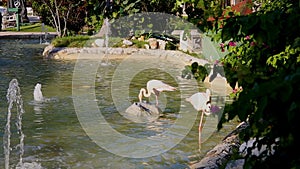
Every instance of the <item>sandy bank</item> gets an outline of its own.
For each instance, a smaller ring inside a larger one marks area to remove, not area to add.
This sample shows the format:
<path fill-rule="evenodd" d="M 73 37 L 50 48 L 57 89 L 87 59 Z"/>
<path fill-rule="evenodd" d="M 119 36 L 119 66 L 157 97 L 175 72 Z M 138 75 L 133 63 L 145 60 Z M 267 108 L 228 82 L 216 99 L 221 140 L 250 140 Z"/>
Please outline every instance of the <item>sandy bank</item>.
<path fill-rule="evenodd" d="M 161 50 L 157 49 L 153 50 L 149 49 L 127 48 L 98 48 L 94 47 L 86 48 L 88 47 L 80 48 L 56 48 L 51 45 L 49 45 L 44 49 L 43 56 L 46 58 L 53 59 L 66 60 L 89 59 L 123 59 L 129 56 L 130 55 L 135 55 L 139 57 L 150 57 L 154 55 L 155 56 L 166 57 L 173 57 L 180 60 L 186 64 L 190 64 L 194 62 L 198 62 L 201 65 L 205 65 L 203 64 L 209 63 L 206 59 L 202 59 L 196 58 L 180 51 L 168 50 Z"/>

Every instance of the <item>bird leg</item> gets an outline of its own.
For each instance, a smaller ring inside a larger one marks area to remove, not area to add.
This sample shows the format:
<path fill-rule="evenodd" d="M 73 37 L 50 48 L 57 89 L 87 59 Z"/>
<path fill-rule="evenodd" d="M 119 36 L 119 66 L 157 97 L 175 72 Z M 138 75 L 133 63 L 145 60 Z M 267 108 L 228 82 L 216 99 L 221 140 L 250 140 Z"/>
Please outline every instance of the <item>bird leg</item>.
<path fill-rule="evenodd" d="M 204 113 L 204 111 L 202 111 L 200 121 L 198 131 L 199 129 L 199 150 L 201 150 L 201 141 L 202 143 L 201 138 L 202 130 L 203 126 L 202 125 Z"/>
<path fill-rule="evenodd" d="M 158 106 L 158 97 L 160 93 L 157 89 L 153 88 L 154 93 L 156 98 L 156 106 Z"/>

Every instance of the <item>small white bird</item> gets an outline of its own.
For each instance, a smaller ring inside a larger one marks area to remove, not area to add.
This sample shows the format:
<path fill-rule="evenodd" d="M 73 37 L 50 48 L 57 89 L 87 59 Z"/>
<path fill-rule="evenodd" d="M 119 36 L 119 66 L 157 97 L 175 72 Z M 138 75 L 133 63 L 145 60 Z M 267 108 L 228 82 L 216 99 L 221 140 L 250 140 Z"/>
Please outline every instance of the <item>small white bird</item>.
<path fill-rule="evenodd" d="M 211 93 L 209 89 L 206 89 L 206 92 L 199 92 L 194 94 L 190 97 L 186 99 L 189 103 L 190 102 L 197 111 L 202 111 L 201 116 L 199 124 L 199 129 L 198 127 L 199 133 L 199 149 L 201 146 L 201 141 L 202 123 L 204 114 L 206 115 L 210 115 L 211 113 Z"/>
<path fill-rule="evenodd" d="M 147 92 L 145 88 L 141 88 L 138 97 L 139 97 L 139 101 L 142 102 L 142 97 L 150 97 L 151 95 L 151 93 L 155 95 L 156 99 L 156 106 L 158 106 L 158 97 L 161 92 L 166 91 L 175 91 L 176 89 L 176 88 L 167 84 L 166 84 L 159 80 L 149 80 L 147 83 L 147 87 L 146 85 L 147 90 Z"/>

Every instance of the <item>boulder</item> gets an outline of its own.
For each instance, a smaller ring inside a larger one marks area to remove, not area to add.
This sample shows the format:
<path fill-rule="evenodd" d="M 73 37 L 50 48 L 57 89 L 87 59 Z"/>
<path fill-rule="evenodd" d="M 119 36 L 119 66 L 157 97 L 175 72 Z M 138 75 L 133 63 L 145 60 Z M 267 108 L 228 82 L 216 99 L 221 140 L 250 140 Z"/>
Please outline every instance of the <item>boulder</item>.
<path fill-rule="evenodd" d="M 165 50 L 166 46 L 166 41 L 161 40 L 157 40 L 159 45 L 158 44 L 159 48 L 160 49 Z"/>
<path fill-rule="evenodd" d="M 157 39 L 153 38 L 149 38 L 148 40 L 150 48 L 153 49 L 157 49 L 158 47 L 158 43 Z"/>
<path fill-rule="evenodd" d="M 123 42 L 124 45 L 129 46 L 134 45 L 132 44 L 134 43 L 129 40 L 124 39 Z"/>
<path fill-rule="evenodd" d="M 160 115 L 161 111 L 156 105 L 148 104 L 150 103 L 144 103 L 136 102 L 134 103 L 126 109 L 124 113 L 121 113 L 122 115 L 128 119 L 137 123 L 152 122 L 158 119 Z"/>
<path fill-rule="evenodd" d="M 238 169 L 243 168 L 243 160 L 234 161 L 230 161 L 231 156 L 236 152 L 239 151 L 239 148 L 241 145 L 239 137 L 239 133 L 243 130 L 248 126 L 248 122 L 243 122 L 238 125 L 236 129 L 230 133 L 223 139 L 221 143 L 217 145 L 205 155 L 205 157 L 198 162 L 190 166 L 191 169 L 217 169 L 221 167 L 222 166 L 226 166 L 226 168 L 234 168 Z"/>
<path fill-rule="evenodd" d="M 45 47 L 43 53 L 41 54 L 45 57 L 46 57 L 50 54 L 48 53 L 52 53 L 51 52 L 55 47 L 51 44 Z"/>

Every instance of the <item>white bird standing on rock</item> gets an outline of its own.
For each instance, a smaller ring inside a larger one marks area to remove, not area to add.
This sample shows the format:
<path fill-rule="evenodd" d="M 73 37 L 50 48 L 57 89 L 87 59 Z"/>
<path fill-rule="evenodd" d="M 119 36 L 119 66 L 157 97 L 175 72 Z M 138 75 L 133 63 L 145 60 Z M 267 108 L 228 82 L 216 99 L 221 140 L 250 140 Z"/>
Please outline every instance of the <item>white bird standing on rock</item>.
<path fill-rule="evenodd" d="M 199 92 L 194 94 L 190 97 L 186 99 L 189 103 L 190 102 L 197 111 L 202 111 L 201 116 L 199 124 L 199 129 L 198 127 L 199 133 L 199 149 L 201 146 L 201 134 L 203 126 L 202 125 L 203 118 L 204 114 L 206 115 L 210 115 L 211 113 L 211 93 L 209 89 L 206 89 L 206 92 Z"/>
<path fill-rule="evenodd" d="M 166 91 L 175 91 L 176 89 L 176 88 L 167 84 L 166 84 L 159 80 L 149 80 L 147 83 L 147 92 L 145 88 L 141 88 L 138 97 L 139 97 L 139 101 L 142 102 L 142 97 L 150 97 L 151 95 L 151 93 L 155 95 L 156 99 L 156 106 L 158 106 L 158 97 L 161 92 Z"/>

